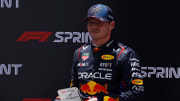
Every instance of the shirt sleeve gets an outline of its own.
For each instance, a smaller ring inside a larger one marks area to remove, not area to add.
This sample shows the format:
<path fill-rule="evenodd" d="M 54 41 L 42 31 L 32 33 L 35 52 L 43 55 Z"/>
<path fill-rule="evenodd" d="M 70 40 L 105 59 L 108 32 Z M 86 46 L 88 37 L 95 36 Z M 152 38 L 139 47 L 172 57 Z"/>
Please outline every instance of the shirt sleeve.
<path fill-rule="evenodd" d="M 70 87 L 78 87 L 79 83 L 78 80 L 77 67 L 78 55 L 78 51 L 77 49 L 74 53 L 74 55 L 72 65 L 71 78 L 71 80 Z"/>
<path fill-rule="evenodd" d="M 141 76 L 140 63 L 139 59 L 135 52 L 130 48 L 126 48 L 128 49 L 125 49 L 122 55 L 124 56 L 120 57 L 122 59 L 120 63 L 119 64 L 119 65 L 121 69 L 121 74 L 122 74 L 121 76 L 122 82 L 120 86 L 121 86 L 119 92 L 120 92 L 119 99 L 121 101 L 141 101 L 142 99 L 142 95 L 144 91 L 143 80 Z"/>

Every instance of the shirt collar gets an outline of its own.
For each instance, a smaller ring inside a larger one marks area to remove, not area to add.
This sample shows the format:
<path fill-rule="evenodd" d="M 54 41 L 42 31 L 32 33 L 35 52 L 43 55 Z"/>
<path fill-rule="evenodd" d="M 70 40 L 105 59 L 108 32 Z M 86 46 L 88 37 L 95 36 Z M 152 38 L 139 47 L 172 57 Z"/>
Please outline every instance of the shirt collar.
<path fill-rule="evenodd" d="M 95 52 L 99 52 L 111 46 L 111 45 L 114 41 L 111 39 L 103 45 L 98 47 L 94 44 L 92 43 L 91 42 L 92 47 L 92 51 Z"/>

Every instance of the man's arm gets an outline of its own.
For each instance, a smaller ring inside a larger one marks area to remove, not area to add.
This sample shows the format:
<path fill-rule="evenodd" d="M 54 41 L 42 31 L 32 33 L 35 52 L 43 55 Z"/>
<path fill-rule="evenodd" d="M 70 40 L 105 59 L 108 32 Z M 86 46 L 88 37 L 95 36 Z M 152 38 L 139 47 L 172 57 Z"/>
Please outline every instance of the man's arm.
<path fill-rule="evenodd" d="M 71 87 L 79 87 L 78 84 L 79 86 L 78 78 L 77 69 L 76 71 L 77 67 L 76 69 L 78 58 L 79 58 L 78 53 L 78 48 L 74 53 L 74 55 L 72 65 L 71 78 L 70 88 Z"/>
<path fill-rule="evenodd" d="M 139 59 L 135 52 L 130 48 L 126 48 L 124 52 L 124 56 L 119 58 L 122 58 L 122 61 L 119 66 L 120 66 L 122 73 L 121 71 L 122 75 L 121 74 L 122 78 L 122 86 L 124 86 L 120 89 L 120 93 L 119 100 L 122 101 L 141 101 L 142 95 L 144 91 L 143 81 L 141 76 L 140 63 Z"/>

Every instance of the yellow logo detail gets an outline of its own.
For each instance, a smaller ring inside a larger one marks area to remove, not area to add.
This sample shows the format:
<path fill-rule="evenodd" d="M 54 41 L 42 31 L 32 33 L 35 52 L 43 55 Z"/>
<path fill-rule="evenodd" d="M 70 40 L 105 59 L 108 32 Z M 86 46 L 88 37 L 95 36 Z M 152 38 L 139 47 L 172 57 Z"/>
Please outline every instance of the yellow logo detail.
<path fill-rule="evenodd" d="M 114 56 L 110 55 L 106 54 L 108 55 L 103 55 L 100 57 L 104 60 L 110 60 L 114 59 Z"/>
<path fill-rule="evenodd" d="M 119 98 L 117 98 L 115 99 L 109 96 L 104 96 L 104 100 L 102 101 L 119 101 Z"/>
<path fill-rule="evenodd" d="M 73 79 L 71 79 L 70 87 L 74 86 L 73 85 Z"/>
<path fill-rule="evenodd" d="M 143 85 L 143 80 L 141 79 L 135 79 L 131 81 L 133 82 L 132 83 L 136 85 Z"/>

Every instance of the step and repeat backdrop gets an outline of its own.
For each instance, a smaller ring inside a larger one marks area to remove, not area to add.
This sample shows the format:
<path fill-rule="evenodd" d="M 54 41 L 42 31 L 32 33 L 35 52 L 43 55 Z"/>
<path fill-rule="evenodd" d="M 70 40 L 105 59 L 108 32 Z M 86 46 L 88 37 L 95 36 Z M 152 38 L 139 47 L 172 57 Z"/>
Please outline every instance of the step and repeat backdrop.
<path fill-rule="evenodd" d="M 163 1 L 125 0 L 0 0 L 0 101 L 53 101 L 57 95 L 57 90 L 60 89 L 69 87 L 70 79 L 71 65 L 74 51 L 82 45 L 91 41 L 86 25 L 82 20 L 86 15 L 89 7 L 95 4 L 100 3 L 106 4 L 112 8 L 116 22 L 116 26 L 112 33 L 112 37 L 116 40 L 133 48 L 139 55 L 141 62 L 141 69 L 144 79 L 145 92 L 143 97 L 145 101 L 179 101 L 180 92 L 180 50 L 178 33 L 176 23 L 178 24 L 176 19 L 178 14 L 178 10 L 173 8 L 175 5 L 169 2 Z"/>

